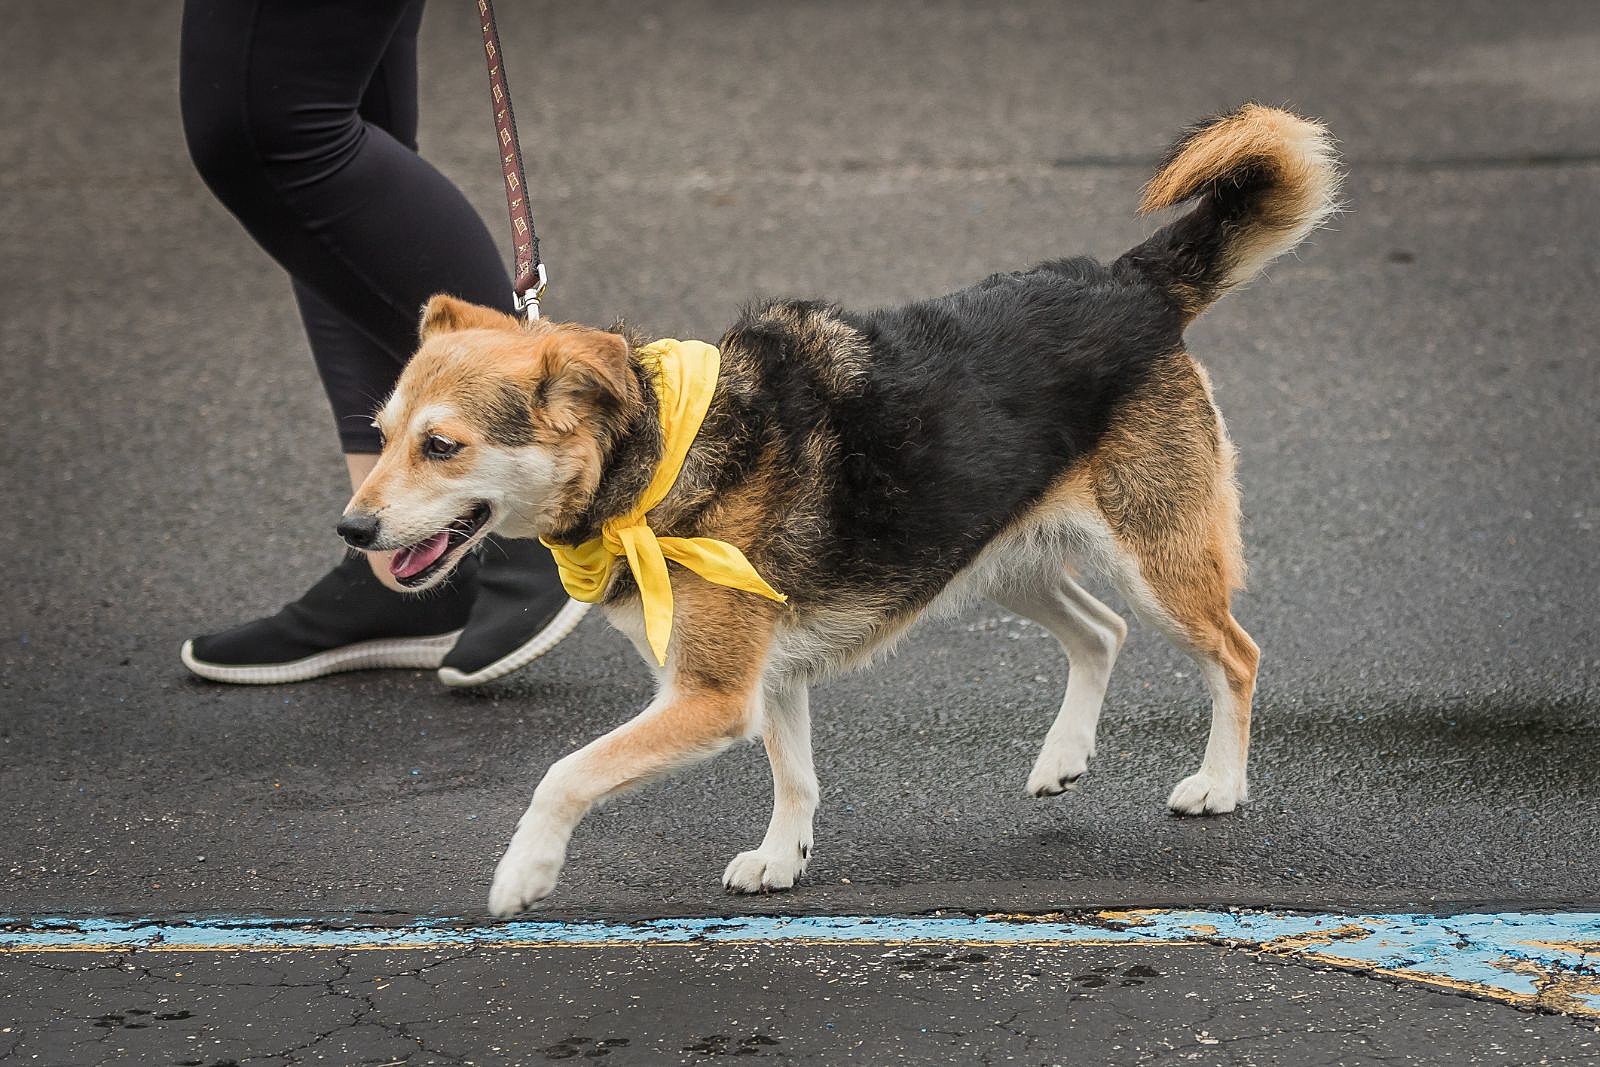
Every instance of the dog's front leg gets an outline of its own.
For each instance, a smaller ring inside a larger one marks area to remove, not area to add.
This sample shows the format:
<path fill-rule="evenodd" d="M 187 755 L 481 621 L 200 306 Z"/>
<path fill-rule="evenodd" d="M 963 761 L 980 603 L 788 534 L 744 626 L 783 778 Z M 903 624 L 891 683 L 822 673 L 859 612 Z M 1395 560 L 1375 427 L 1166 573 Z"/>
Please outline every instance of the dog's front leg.
<path fill-rule="evenodd" d="M 540 782 L 495 873 L 489 901 L 490 912 L 500 916 L 514 914 L 548 895 L 556 885 L 572 831 L 593 806 L 682 766 L 717 753 L 737 739 L 750 736 L 759 720 L 760 677 L 770 638 L 773 611 L 755 598 L 691 579 L 677 596 L 678 612 L 662 688 L 655 700 L 635 718 L 555 763 Z"/>
<path fill-rule="evenodd" d="M 488 906 L 494 915 L 512 915 L 548 895 L 555 887 L 572 830 L 595 805 L 690 762 L 713 755 L 749 732 L 751 694 L 682 689 L 670 679 L 657 699 L 636 718 L 555 763 L 540 782 L 495 873 Z"/>
<path fill-rule="evenodd" d="M 818 802 L 818 786 L 812 759 L 808 691 L 802 682 L 788 679 L 771 681 L 764 692 L 763 741 L 771 764 L 774 787 L 774 806 L 769 826 L 760 847 L 736 855 L 726 870 L 723 881 L 729 891 L 750 893 L 791 888 L 804 871 L 812 850 L 814 813 Z"/>

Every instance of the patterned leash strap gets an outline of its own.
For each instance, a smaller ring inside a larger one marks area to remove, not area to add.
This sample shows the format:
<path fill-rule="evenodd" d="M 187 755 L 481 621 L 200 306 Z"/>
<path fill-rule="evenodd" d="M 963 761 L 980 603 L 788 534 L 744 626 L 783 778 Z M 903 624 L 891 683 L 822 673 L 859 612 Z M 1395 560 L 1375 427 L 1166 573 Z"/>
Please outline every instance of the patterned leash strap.
<path fill-rule="evenodd" d="M 546 271 L 540 256 L 539 243 L 526 195 L 526 176 L 504 66 L 492 0 L 476 0 L 480 18 L 505 189 L 513 236 L 515 276 L 513 290 L 516 309 L 531 322 L 540 319 L 540 303 L 547 281 Z"/>

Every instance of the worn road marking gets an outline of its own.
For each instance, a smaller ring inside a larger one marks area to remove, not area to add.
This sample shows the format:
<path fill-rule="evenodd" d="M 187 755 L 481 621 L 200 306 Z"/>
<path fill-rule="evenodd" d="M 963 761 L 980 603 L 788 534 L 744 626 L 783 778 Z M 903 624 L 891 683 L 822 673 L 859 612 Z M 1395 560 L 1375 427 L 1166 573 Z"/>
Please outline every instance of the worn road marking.
<path fill-rule="evenodd" d="M 1360 915 L 1151 909 L 1067 915 L 756 917 L 662 919 L 642 922 L 581 922 L 519 921 L 480 926 L 461 919 L 419 918 L 394 925 L 363 917 L 292 919 L 237 917 L 180 919 L 39 917 L 0 919 L 0 953 L 160 951 L 406 950 L 472 947 L 509 948 L 727 943 L 838 944 L 944 943 L 1052 946 L 1221 945 L 1402 978 L 1527 1006 L 1600 1018 L 1600 913 L 1511 913 L 1438 916 L 1415 914 Z"/>

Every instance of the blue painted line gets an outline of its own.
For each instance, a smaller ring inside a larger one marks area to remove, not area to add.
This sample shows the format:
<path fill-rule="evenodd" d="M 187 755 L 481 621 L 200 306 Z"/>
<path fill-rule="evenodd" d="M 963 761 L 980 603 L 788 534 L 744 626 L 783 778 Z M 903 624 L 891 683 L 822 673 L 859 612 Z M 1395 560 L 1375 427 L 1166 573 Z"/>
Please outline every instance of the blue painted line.
<path fill-rule="evenodd" d="M 232 918 L 180 921 L 51 918 L 27 920 L 0 919 L 0 951 L 114 949 L 238 949 L 315 948 L 342 949 L 481 946 L 494 947 L 738 942 L 809 942 L 814 943 L 889 942 L 1077 943 L 1151 941 L 1143 930 L 1121 930 L 1079 922 L 1022 919 L 1007 920 L 967 917 L 801 917 L 673 918 L 634 923 L 582 923 L 514 921 L 488 926 L 469 926 L 452 919 L 419 919 L 402 926 L 379 926 L 314 919 L 301 920 Z"/>
<path fill-rule="evenodd" d="M 0 952 L 99 951 L 234 951 L 486 948 L 723 943 L 845 944 L 954 943 L 997 945 L 1226 945 L 1391 975 L 1532 1006 L 1600 1017 L 1600 913 L 1511 913 L 1444 916 L 1392 914 L 1362 916 L 1234 911 L 1150 910 L 1059 916 L 833 916 L 666 919 L 634 923 L 521 921 L 476 926 L 457 919 L 416 919 L 402 925 L 380 925 L 355 919 L 281 919 L 235 917 L 182 920 L 49 917 L 0 919 Z"/>

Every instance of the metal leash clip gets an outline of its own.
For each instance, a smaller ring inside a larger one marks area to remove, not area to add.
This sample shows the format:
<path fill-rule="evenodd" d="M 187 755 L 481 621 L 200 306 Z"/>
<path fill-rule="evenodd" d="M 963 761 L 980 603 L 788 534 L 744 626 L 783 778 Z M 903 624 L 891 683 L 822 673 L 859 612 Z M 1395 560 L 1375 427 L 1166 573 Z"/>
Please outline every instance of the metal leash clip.
<path fill-rule="evenodd" d="M 537 283 L 528 293 L 514 292 L 514 304 L 517 312 L 530 322 L 538 321 L 541 316 L 540 302 L 548 283 L 545 265 L 541 262 L 535 265 Z"/>

